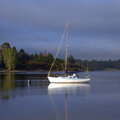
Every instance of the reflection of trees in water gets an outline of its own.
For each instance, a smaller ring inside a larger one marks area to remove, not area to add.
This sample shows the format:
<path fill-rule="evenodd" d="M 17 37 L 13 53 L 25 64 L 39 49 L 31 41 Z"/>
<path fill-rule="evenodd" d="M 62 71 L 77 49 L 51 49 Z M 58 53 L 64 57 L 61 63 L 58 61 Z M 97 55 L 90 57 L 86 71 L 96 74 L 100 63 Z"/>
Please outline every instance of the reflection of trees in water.
<path fill-rule="evenodd" d="M 3 75 L 0 75 L 0 91 L 2 89 L 2 85 L 4 77 Z"/>
<path fill-rule="evenodd" d="M 6 73 L 2 79 L 1 84 L 2 95 L 2 99 L 9 99 L 9 98 L 11 95 L 10 91 L 15 89 L 15 75 L 10 73 L 7 73 L 7 75 Z"/>
<path fill-rule="evenodd" d="M 3 86 L 2 90 L 5 91 L 9 91 L 15 88 L 15 76 L 16 75 L 12 74 L 9 73 L 5 75 L 3 82 Z"/>
<path fill-rule="evenodd" d="M 42 81 L 41 83 L 41 80 L 44 80 L 43 76 L 45 75 L 40 76 L 42 75 L 38 74 L 40 75 L 36 74 L 19 74 L 11 73 L 8 73 L 4 74 L 0 74 L 0 99 L 3 99 L 4 100 L 12 98 L 20 95 L 25 96 L 29 94 L 29 95 L 34 94 L 40 94 L 39 89 L 40 91 L 40 89 L 47 88 L 49 83 L 48 82 L 44 82 Z M 31 84 L 28 85 L 28 79 L 31 80 Z M 45 93 L 41 93 L 42 94 L 46 94 L 47 92 L 46 93 L 47 89 L 45 92 L 43 91 Z M 32 88 L 34 89 L 31 89 Z M 27 89 L 29 90 L 26 90 Z"/>

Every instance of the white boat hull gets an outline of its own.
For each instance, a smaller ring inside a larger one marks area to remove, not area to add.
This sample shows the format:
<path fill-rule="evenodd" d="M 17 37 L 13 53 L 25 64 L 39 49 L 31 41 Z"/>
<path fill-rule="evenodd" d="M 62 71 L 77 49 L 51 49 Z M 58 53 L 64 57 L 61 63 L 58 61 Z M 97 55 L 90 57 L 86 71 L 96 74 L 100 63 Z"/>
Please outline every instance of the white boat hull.
<path fill-rule="evenodd" d="M 48 77 L 48 80 L 52 83 L 85 83 L 90 81 L 90 78 L 75 78 L 61 77 Z"/>

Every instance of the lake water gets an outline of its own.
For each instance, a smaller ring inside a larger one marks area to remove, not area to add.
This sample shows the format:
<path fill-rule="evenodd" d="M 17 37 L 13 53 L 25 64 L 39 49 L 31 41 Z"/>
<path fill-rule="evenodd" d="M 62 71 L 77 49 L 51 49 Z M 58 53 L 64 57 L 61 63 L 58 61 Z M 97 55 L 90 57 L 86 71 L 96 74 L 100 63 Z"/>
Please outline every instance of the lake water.
<path fill-rule="evenodd" d="M 18 74 L 12 73 L 5 73 L 7 74 L 0 73 L 0 120 L 120 120 L 120 71 L 106 71 L 102 72 L 90 72 L 91 80 L 89 84 L 50 84 L 47 79 L 45 74 L 46 73 L 42 74 L 38 72 L 16 73 Z M 31 84 L 27 84 L 27 79 L 31 79 Z"/>

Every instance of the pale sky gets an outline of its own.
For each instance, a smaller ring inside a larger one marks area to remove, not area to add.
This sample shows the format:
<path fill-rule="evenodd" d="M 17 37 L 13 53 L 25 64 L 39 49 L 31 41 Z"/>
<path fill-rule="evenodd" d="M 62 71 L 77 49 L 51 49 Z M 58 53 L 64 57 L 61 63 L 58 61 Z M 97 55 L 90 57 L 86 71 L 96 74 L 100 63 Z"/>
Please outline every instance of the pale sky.
<path fill-rule="evenodd" d="M 75 58 L 86 59 L 99 59 L 97 60 L 106 59 L 120 59 L 120 54 L 119 56 L 120 48 L 120 9 L 120 0 L 0 0 L 0 44 L 5 42 L 9 42 L 12 46 L 16 46 L 17 49 L 23 48 L 26 52 L 31 53 L 37 53 L 41 52 L 45 50 L 54 54 L 55 54 L 56 50 L 61 38 L 66 22 L 69 21 L 71 25 L 70 26 L 69 54 L 72 54 Z M 61 57 L 63 53 L 63 48 L 60 53 Z"/>

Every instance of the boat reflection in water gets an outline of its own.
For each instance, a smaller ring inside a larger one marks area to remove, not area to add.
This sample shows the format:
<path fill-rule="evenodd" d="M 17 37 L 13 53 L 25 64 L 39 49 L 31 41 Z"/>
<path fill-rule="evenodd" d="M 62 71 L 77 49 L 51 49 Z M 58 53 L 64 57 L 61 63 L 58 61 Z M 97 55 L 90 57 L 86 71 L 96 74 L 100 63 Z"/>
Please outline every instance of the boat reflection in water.
<path fill-rule="evenodd" d="M 77 95 L 76 94 L 80 95 L 84 95 L 85 96 L 89 94 L 90 88 L 90 84 L 86 83 L 77 83 L 79 84 L 75 83 L 57 83 L 59 84 L 55 83 L 50 83 L 48 87 L 48 93 L 49 95 L 54 94 L 71 94 L 75 95 L 73 94 Z"/>
<path fill-rule="evenodd" d="M 56 84 L 58 83 L 50 83 L 48 87 L 48 94 L 50 95 L 51 101 L 54 107 L 58 106 L 55 104 L 54 98 L 53 100 L 52 95 L 57 94 L 64 94 L 65 96 L 65 120 L 69 120 L 68 109 L 68 95 L 77 95 L 84 96 L 84 97 L 88 95 L 90 90 L 90 85 L 87 83 L 81 83 L 83 84 L 78 83 L 78 84 L 69 83 L 65 84 L 67 83 L 60 84 L 62 83 Z M 56 107 L 56 111 L 57 119 L 59 120 L 59 116 L 57 108 Z"/>

